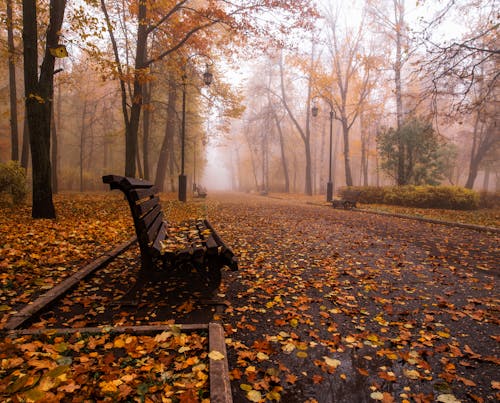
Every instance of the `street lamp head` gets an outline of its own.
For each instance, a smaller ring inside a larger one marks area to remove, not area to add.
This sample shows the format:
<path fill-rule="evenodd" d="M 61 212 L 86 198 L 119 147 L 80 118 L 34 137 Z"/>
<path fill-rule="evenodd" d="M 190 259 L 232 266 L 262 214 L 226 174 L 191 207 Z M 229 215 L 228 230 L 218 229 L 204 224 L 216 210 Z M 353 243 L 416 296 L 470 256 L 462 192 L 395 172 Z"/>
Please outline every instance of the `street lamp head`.
<path fill-rule="evenodd" d="M 209 86 L 212 83 L 213 79 L 213 74 L 210 72 L 208 64 L 207 63 L 205 72 L 203 74 L 203 80 L 205 84 L 205 85 Z"/>
<path fill-rule="evenodd" d="M 318 115 L 319 109 L 315 103 L 311 109 L 311 112 L 313 117 L 317 117 Z"/>

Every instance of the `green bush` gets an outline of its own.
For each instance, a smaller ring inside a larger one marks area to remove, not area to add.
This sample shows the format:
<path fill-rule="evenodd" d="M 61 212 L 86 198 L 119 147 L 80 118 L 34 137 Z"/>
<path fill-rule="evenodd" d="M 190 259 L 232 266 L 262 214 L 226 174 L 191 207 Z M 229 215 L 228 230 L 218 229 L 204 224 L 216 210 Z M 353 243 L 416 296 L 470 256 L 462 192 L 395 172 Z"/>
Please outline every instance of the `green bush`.
<path fill-rule="evenodd" d="M 347 187 L 339 189 L 339 196 L 343 199 L 349 199 L 351 195 L 358 194 L 358 202 L 368 204 L 384 204 L 423 208 L 455 209 L 456 210 L 473 210 L 479 208 L 480 204 L 480 198 L 478 194 L 471 190 L 459 187 L 445 186 L 412 186 L 377 187 Z"/>
<path fill-rule="evenodd" d="M 25 169 L 16 161 L 9 161 L 6 163 L 0 163 L 0 193 L 10 194 L 12 198 L 12 202 L 15 204 L 24 204 L 27 194 L 27 189 Z"/>

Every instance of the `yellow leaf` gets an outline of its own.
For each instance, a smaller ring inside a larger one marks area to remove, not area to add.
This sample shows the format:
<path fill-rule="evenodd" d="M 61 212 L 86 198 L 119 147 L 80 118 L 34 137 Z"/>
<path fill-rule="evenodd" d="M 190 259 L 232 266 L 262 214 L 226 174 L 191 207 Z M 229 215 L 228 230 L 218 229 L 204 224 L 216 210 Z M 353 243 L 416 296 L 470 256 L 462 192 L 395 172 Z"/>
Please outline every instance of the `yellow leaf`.
<path fill-rule="evenodd" d="M 296 354 L 297 357 L 301 358 L 305 358 L 309 355 L 306 352 L 302 351 L 298 351 Z"/>
<path fill-rule="evenodd" d="M 269 358 L 269 356 L 267 354 L 260 352 L 258 353 L 257 354 L 257 358 L 261 361 L 268 360 Z"/>
<path fill-rule="evenodd" d="M 247 398 L 252 402 L 259 402 L 263 399 L 262 398 L 261 392 L 254 390 L 252 390 L 247 393 Z"/>
<path fill-rule="evenodd" d="M 342 362 L 336 359 L 333 359 L 329 357 L 325 356 L 323 356 L 323 358 L 328 366 L 335 368 L 337 368 L 341 363 Z"/>
<path fill-rule="evenodd" d="M 279 393 L 275 391 L 270 391 L 272 392 L 267 393 L 266 397 L 268 400 L 275 401 L 280 401 L 281 399 L 281 397 Z"/>
<path fill-rule="evenodd" d="M 416 380 L 420 378 L 420 375 L 418 371 L 414 370 L 404 370 L 404 375 L 408 378 L 414 380 Z"/>
<path fill-rule="evenodd" d="M 113 393 L 117 392 L 118 388 L 116 384 L 113 382 L 106 382 L 104 381 L 99 383 L 99 387 L 100 387 L 102 392 L 105 393 Z"/>
<path fill-rule="evenodd" d="M 213 350 L 208 354 L 208 356 L 209 358 L 216 361 L 224 359 L 225 356 L 221 353 L 219 351 Z"/>
<path fill-rule="evenodd" d="M 49 48 L 51 55 L 57 58 L 63 58 L 68 57 L 68 53 L 66 48 L 65 45 L 61 44 Z"/>
<path fill-rule="evenodd" d="M 460 402 L 454 395 L 450 394 L 442 394 L 438 396 L 436 400 L 437 402 L 446 403 L 460 403 Z"/>
<path fill-rule="evenodd" d="M 245 391 L 247 391 L 247 392 L 252 390 L 253 389 L 251 385 L 245 384 L 240 384 L 240 388 Z"/>
<path fill-rule="evenodd" d="M 370 394 L 370 397 L 375 400 L 383 400 L 384 397 L 382 392 L 374 392 Z"/>

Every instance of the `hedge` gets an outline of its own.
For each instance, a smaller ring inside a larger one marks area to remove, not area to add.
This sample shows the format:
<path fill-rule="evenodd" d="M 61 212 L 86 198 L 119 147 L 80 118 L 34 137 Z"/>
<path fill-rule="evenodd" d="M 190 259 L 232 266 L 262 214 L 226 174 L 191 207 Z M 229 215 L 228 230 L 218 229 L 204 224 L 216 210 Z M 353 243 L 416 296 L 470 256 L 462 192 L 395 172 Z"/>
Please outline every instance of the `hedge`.
<path fill-rule="evenodd" d="M 480 204 L 480 199 L 479 194 L 472 190 L 454 186 L 408 186 L 376 187 L 371 186 L 367 187 L 343 187 L 338 190 L 339 197 L 349 199 L 349 195 L 358 194 L 358 202 L 368 204 L 384 204 L 423 208 L 453 209 L 456 210 L 474 210 L 479 208 Z"/>

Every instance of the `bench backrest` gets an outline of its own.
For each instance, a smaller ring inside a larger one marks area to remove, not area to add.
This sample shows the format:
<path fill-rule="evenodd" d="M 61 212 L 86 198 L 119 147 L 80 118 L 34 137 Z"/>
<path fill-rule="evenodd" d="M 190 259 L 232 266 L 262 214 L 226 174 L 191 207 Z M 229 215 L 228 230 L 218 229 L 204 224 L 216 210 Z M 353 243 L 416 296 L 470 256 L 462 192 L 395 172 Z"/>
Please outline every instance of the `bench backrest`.
<path fill-rule="evenodd" d="M 164 240 L 167 234 L 167 228 L 158 195 L 158 189 L 149 181 L 115 175 L 107 175 L 103 177 L 103 182 L 109 184 L 111 189 L 118 189 L 122 191 L 127 198 L 133 219 L 136 232 L 141 250 L 141 255 L 149 255 L 152 253 L 160 254 L 161 248 L 161 241 Z"/>

